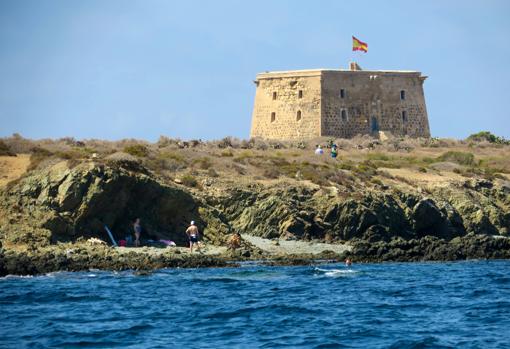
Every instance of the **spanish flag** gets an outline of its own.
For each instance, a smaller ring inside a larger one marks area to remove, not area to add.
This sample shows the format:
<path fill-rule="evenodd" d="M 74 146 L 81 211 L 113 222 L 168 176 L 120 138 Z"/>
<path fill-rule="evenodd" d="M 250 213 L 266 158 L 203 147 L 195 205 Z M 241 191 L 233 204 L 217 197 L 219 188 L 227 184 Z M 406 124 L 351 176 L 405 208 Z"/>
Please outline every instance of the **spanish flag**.
<path fill-rule="evenodd" d="M 367 52 L 368 50 L 368 45 L 365 43 L 352 36 L 353 43 L 353 47 L 352 50 L 355 51 L 360 51 Z"/>

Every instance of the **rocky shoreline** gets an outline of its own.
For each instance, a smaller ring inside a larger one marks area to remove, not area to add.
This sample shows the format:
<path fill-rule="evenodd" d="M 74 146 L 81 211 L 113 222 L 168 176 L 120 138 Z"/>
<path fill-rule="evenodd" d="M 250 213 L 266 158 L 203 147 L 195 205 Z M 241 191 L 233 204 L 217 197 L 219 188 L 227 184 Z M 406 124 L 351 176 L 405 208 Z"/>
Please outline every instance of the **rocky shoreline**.
<path fill-rule="evenodd" d="M 355 263 L 446 261 L 481 259 L 510 259 L 510 238 L 470 234 L 448 241 L 435 237 L 428 236 L 420 239 L 405 240 L 398 237 L 388 242 L 380 241 L 374 243 L 364 240 L 354 240 L 350 243 L 351 249 L 339 254 L 327 249 L 321 253 L 281 254 L 268 254 L 256 249 L 247 248 L 214 255 L 190 254 L 180 250 L 164 249 L 155 253 L 151 250 L 142 248 L 138 251 L 122 252 L 118 249 L 102 245 L 72 244 L 64 244 L 45 248 L 22 251 L 0 250 L 0 276 L 13 275 L 34 275 L 60 271 L 83 271 L 94 269 L 117 271 L 128 270 L 143 272 L 165 268 L 238 267 L 240 262 L 253 261 L 261 264 L 274 266 L 297 265 L 309 265 L 321 263 L 342 262 L 348 257 Z"/>
<path fill-rule="evenodd" d="M 436 148 L 426 147 L 412 156 L 400 156 L 354 150 L 350 156 L 362 158 L 356 163 L 349 160 L 308 157 L 307 151 L 299 148 L 274 150 L 236 149 L 220 144 L 221 153 L 205 148 L 175 151 L 172 145 L 163 144 L 152 150 L 139 145 L 136 150 L 145 149 L 138 158 L 119 152 L 107 156 L 68 160 L 39 151 L 31 153 L 29 167 L 0 188 L 0 274 L 37 274 L 61 270 L 113 269 L 147 270 L 168 267 L 216 267 L 235 266 L 237 262 L 252 261 L 278 265 L 308 264 L 320 260 L 342 261 L 349 256 L 354 262 L 419 261 L 445 261 L 469 259 L 510 259 L 510 182 L 506 173 L 484 178 L 479 175 L 461 176 L 459 166 L 444 162 L 449 159 L 470 164 L 470 171 L 476 171 L 474 154 L 452 151 L 436 157 L 424 156 Z M 88 243 L 90 238 L 110 242 L 104 226 L 109 227 L 118 241 L 132 234 L 134 217 L 141 218 L 146 241 L 171 240 L 178 244 L 176 249 L 150 250 L 126 250 Z M 191 220 L 197 222 L 204 243 L 212 250 L 202 255 L 190 255 L 185 248 L 187 241 L 184 231 Z M 493 162 L 504 170 L 506 144 L 490 150 L 499 156 L 498 160 L 485 149 L 480 150 L 478 165 Z M 245 237 L 242 246 L 234 252 L 225 249 L 233 232 Z M 168 163 L 176 166 L 174 172 L 161 170 Z M 195 161 L 186 162 L 179 151 Z M 428 167 L 415 169 L 415 162 Z M 178 167 L 175 160 L 189 167 Z M 402 162 L 410 167 L 401 170 Z M 219 175 L 214 168 L 223 169 Z"/>

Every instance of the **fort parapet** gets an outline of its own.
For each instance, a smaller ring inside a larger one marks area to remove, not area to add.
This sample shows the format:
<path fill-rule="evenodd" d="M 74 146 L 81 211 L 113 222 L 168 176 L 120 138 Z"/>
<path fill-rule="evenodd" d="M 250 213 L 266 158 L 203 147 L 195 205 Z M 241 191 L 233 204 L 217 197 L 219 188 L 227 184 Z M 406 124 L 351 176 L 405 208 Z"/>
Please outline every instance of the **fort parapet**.
<path fill-rule="evenodd" d="M 380 130 L 395 135 L 407 135 L 411 137 L 430 137 L 429 125 L 422 82 L 427 78 L 416 71 L 364 71 L 355 63 L 350 63 L 350 70 L 334 70 L 324 69 L 258 73 L 255 81 L 256 91 L 250 136 L 271 139 L 302 139 L 323 136 L 350 138 L 360 134 L 378 134 Z"/>

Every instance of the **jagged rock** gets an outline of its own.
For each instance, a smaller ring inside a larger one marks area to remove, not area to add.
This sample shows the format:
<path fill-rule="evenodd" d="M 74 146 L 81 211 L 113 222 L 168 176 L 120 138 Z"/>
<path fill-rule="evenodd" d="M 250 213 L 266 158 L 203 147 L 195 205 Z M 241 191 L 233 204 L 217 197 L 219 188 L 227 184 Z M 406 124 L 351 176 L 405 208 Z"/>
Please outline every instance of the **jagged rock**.
<path fill-rule="evenodd" d="M 426 198 L 421 200 L 414 206 L 412 214 L 413 223 L 413 227 L 419 237 L 427 235 L 440 236 L 446 236 L 448 232 L 446 215 L 439 209 L 433 200 L 429 198 Z"/>
<path fill-rule="evenodd" d="M 144 172 L 134 172 L 121 167 L 115 167 L 91 162 L 83 163 L 71 169 L 67 167 L 66 162 L 61 162 L 46 169 L 32 173 L 2 195 L 3 211 L 7 213 L 0 218 L 0 226 L 11 241 L 39 243 L 40 239 L 34 239 L 34 234 L 41 236 L 49 236 L 52 241 L 71 241 L 81 236 L 88 237 L 98 237 L 106 241 L 110 241 L 103 226 L 108 225 L 118 240 L 132 233 L 131 221 L 136 217 L 141 217 L 145 238 L 173 240 L 179 244 L 186 244 L 185 227 L 193 219 L 204 229 L 206 239 L 218 241 L 216 234 L 225 234 L 230 232 L 229 226 L 225 224 L 219 211 L 200 203 L 189 193 L 181 189 L 162 184 Z M 18 212 L 23 218 L 16 224 L 6 220 L 14 208 L 11 202 L 16 202 Z M 206 222 L 202 215 L 208 217 Z M 41 235 L 41 231 L 48 232 Z"/>

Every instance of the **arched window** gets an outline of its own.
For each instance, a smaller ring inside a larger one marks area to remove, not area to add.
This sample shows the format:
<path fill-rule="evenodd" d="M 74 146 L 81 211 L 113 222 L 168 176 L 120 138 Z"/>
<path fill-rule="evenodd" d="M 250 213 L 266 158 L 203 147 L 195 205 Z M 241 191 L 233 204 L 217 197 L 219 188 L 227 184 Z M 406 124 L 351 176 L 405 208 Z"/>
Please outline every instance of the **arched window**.
<path fill-rule="evenodd" d="M 302 113 L 299 109 L 299 111 L 297 111 L 296 117 L 296 121 L 300 121 L 302 117 Z"/>
<path fill-rule="evenodd" d="M 274 122 L 276 118 L 276 114 L 277 113 L 273 112 L 271 114 L 271 122 Z"/>
<path fill-rule="evenodd" d="M 407 112 L 405 111 L 406 110 L 402 111 L 402 120 L 403 122 L 407 122 L 408 118 L 407 116 Z"/>
<path fill-rule="evenodd" d="M 300 90 L 298 92 L 298 97 L 300 100 L 303 96 L 303 92 L 304 91 Z"/>
<path fill-rule="evenodd" d="M 343 122 L 347 121 L 347 113 L 346 109 L 342 109 L 341 112 L 341 117 L 342 121 L 345 121 Z"/>
<path fill-rule="evenodd" d="M 273 92 L 272 97 L 273 100 L 276 100 L 277 98 L 277 92 Z"/>
<path fill-rule="evenodd" d="M 343 98 L 341 99 L 345 98 L 345 91 L 346 90 L 342 89 L 340 91 L 340 98 Z"/>
<path fill-rule="evenodd" d="M 406 99 L 405 90 L 401 90 L 400 93 L 400 98 L 401 100 L 405 100 Z"/>

